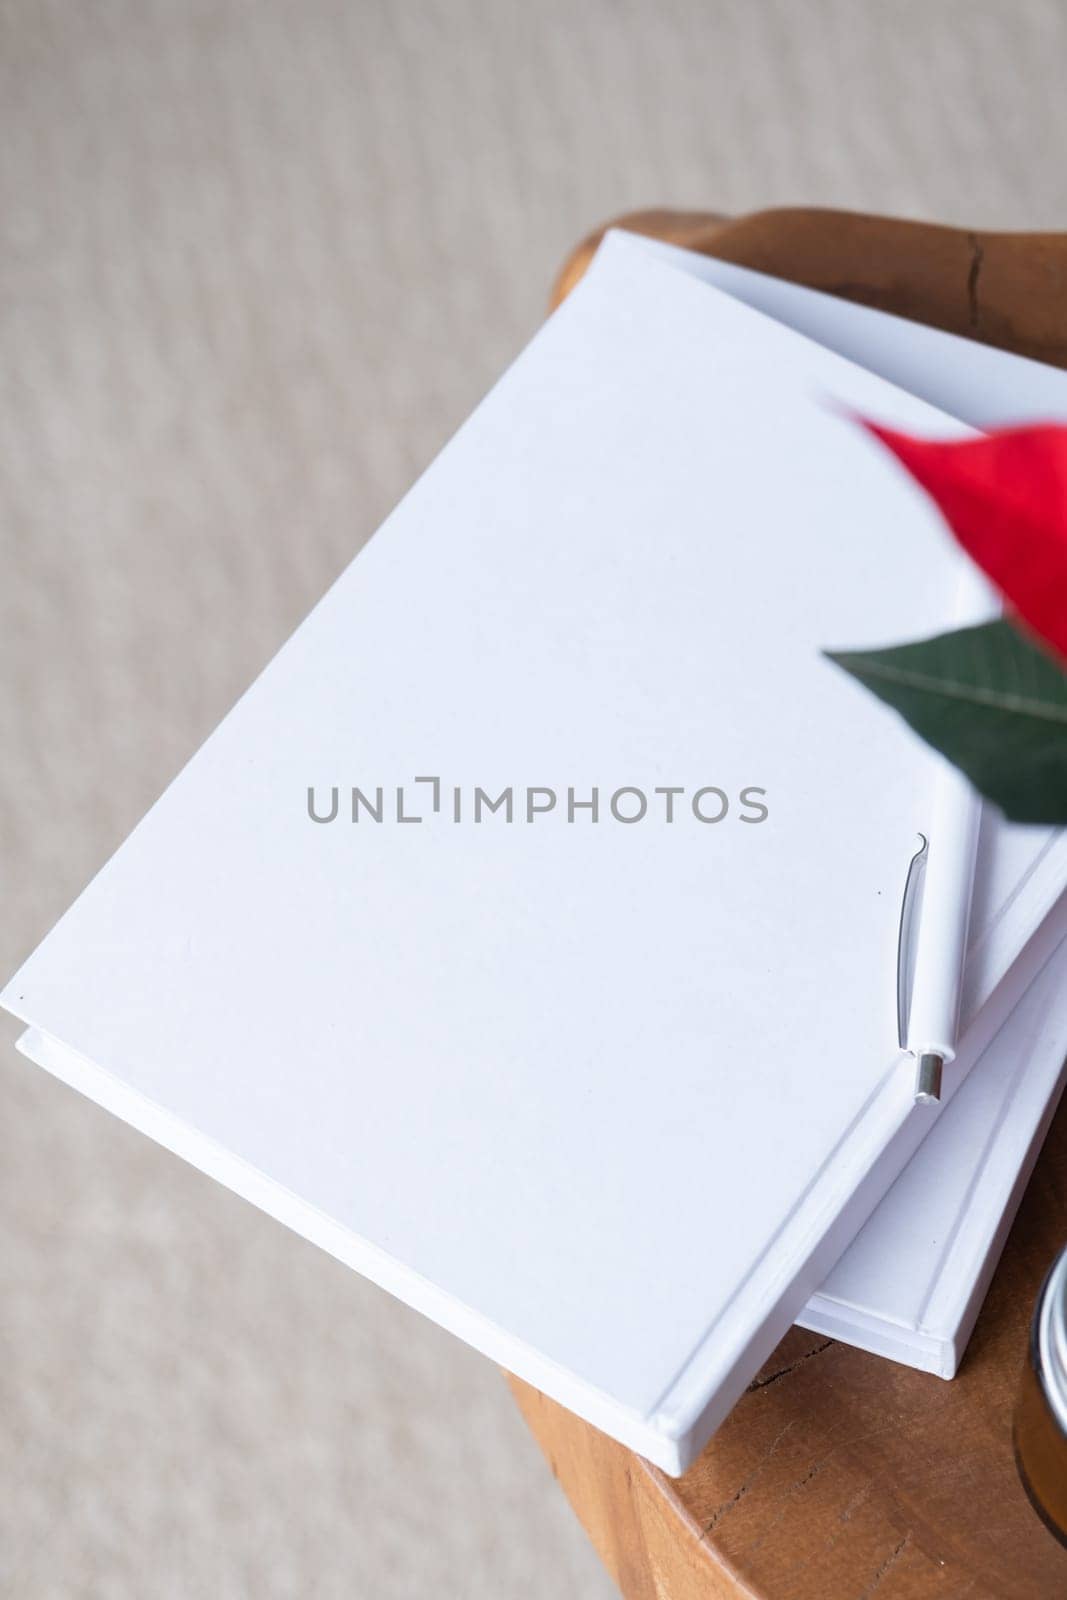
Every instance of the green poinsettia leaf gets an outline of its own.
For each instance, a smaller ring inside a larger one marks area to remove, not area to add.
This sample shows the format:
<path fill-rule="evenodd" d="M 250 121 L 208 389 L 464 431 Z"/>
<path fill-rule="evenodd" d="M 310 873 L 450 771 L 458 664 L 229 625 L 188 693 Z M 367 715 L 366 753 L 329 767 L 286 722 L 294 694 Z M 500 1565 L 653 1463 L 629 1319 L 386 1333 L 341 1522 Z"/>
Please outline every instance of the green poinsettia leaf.
<path fill-rule="evenodd" d="M 999 806 L 1010 820 L 1051 824 L 1067 822 L 1067 676 L 1058 664 L 1007 621 L 999 620 L 903 645 L 874 651 L 826 652 L 829 658 L 904 717 L 912 728 L 966 774 L 981 794 Z"/>

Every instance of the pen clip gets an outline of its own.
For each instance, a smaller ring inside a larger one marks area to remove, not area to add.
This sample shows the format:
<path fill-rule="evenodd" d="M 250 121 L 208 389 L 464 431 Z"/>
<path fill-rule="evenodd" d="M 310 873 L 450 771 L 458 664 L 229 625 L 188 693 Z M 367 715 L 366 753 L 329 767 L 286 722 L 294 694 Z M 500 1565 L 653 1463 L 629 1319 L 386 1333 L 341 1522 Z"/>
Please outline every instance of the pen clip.
<path fill-rule="evenodd" d="M 928 841 L 925 835 L 918 833 L 918 846 L 910 860 L 902 897 L 898 934 L 896 984 L 898 1043 L 900 1049 L 907 1050 L 908 1020 L 911 984 L 910 959 L 918 890 L 928 850 Z"/>
<path fill-rule="evenodd" d="M 912 975 L 911 971 L 912 935 L 915 920 L 919 886 L 926 863 L 928 844 L 926 836 L 920 833 L 918 846 L 910 861 L 903 891 L 898 932 L 897 961 L 897 1009 L 898 1043 L 901 1050 L 908 1050 L 909 1017 Z M 918 1103 L 934 1103 L 940 1101 L 943 1058 L 939 1054 L 925 1051 L 917 1056 L 917 1072 L 915 1098 Z"/>

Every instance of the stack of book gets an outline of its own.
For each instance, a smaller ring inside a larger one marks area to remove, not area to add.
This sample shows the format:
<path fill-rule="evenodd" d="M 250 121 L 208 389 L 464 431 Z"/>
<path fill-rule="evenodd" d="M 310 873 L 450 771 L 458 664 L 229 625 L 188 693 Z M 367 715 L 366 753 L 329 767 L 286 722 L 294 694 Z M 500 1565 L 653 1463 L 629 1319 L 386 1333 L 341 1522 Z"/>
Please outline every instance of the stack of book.
<path fill-rule="evenodd" d="M 686 1468 L 792 1321 L 949 1379 L 955 1371 L 1062 1085 L 1067 1038 L 1067 843 L 1057 830 L 1010 824 L 978 804 L 943 760 L 822 653 L 930 635 L 991 605 L 934 509 L 854 416 L 941 438 L 996 423 L 1067 415 L 1067 374 L 747 271 L 612 233 L 583 280 L 3 992 L 27 1056 L 673 1474 Z M 944 1057 L 940 1100 L 918 1093 L 912 1008 L 921 990 L 960 1018 Z"/>

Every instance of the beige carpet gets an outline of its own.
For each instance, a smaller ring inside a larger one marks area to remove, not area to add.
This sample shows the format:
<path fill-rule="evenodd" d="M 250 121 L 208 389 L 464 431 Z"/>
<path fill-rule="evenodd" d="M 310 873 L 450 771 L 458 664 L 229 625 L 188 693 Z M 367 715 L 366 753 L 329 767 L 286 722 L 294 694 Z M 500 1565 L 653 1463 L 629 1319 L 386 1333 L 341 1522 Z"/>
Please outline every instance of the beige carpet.
<path fill-rule="evenodd" d="M 8 976 L 316 598 L 535 325 L 558 258 L 585 227 L 620 208 L 656 202 L 738 209 L 817 201 L 995 226 L 1067 225 L 1067 9 L 1041 0 L 482 0 L 222 1 L 0 3 L 0 973 Z M 21 1597 L 498 1600 L 604 1596 L 609 1588 L 490 1365 L 25 1064 L 0 1031 L 0 1594 Z"/>

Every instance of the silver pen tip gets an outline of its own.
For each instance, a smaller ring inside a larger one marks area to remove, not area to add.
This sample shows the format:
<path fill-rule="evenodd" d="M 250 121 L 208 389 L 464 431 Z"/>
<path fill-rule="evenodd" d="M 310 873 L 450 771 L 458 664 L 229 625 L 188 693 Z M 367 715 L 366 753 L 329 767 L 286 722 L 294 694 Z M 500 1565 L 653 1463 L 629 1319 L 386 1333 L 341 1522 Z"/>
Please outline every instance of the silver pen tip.
<path fill-rule="evenodd" d="M 918 1056 L 915 1095 L 916 1102 L 928 1104 L 939 1102 L 941 1098 L 942 1074 L 944 1062 L 941 1055 L 926 1051 Z"/>

